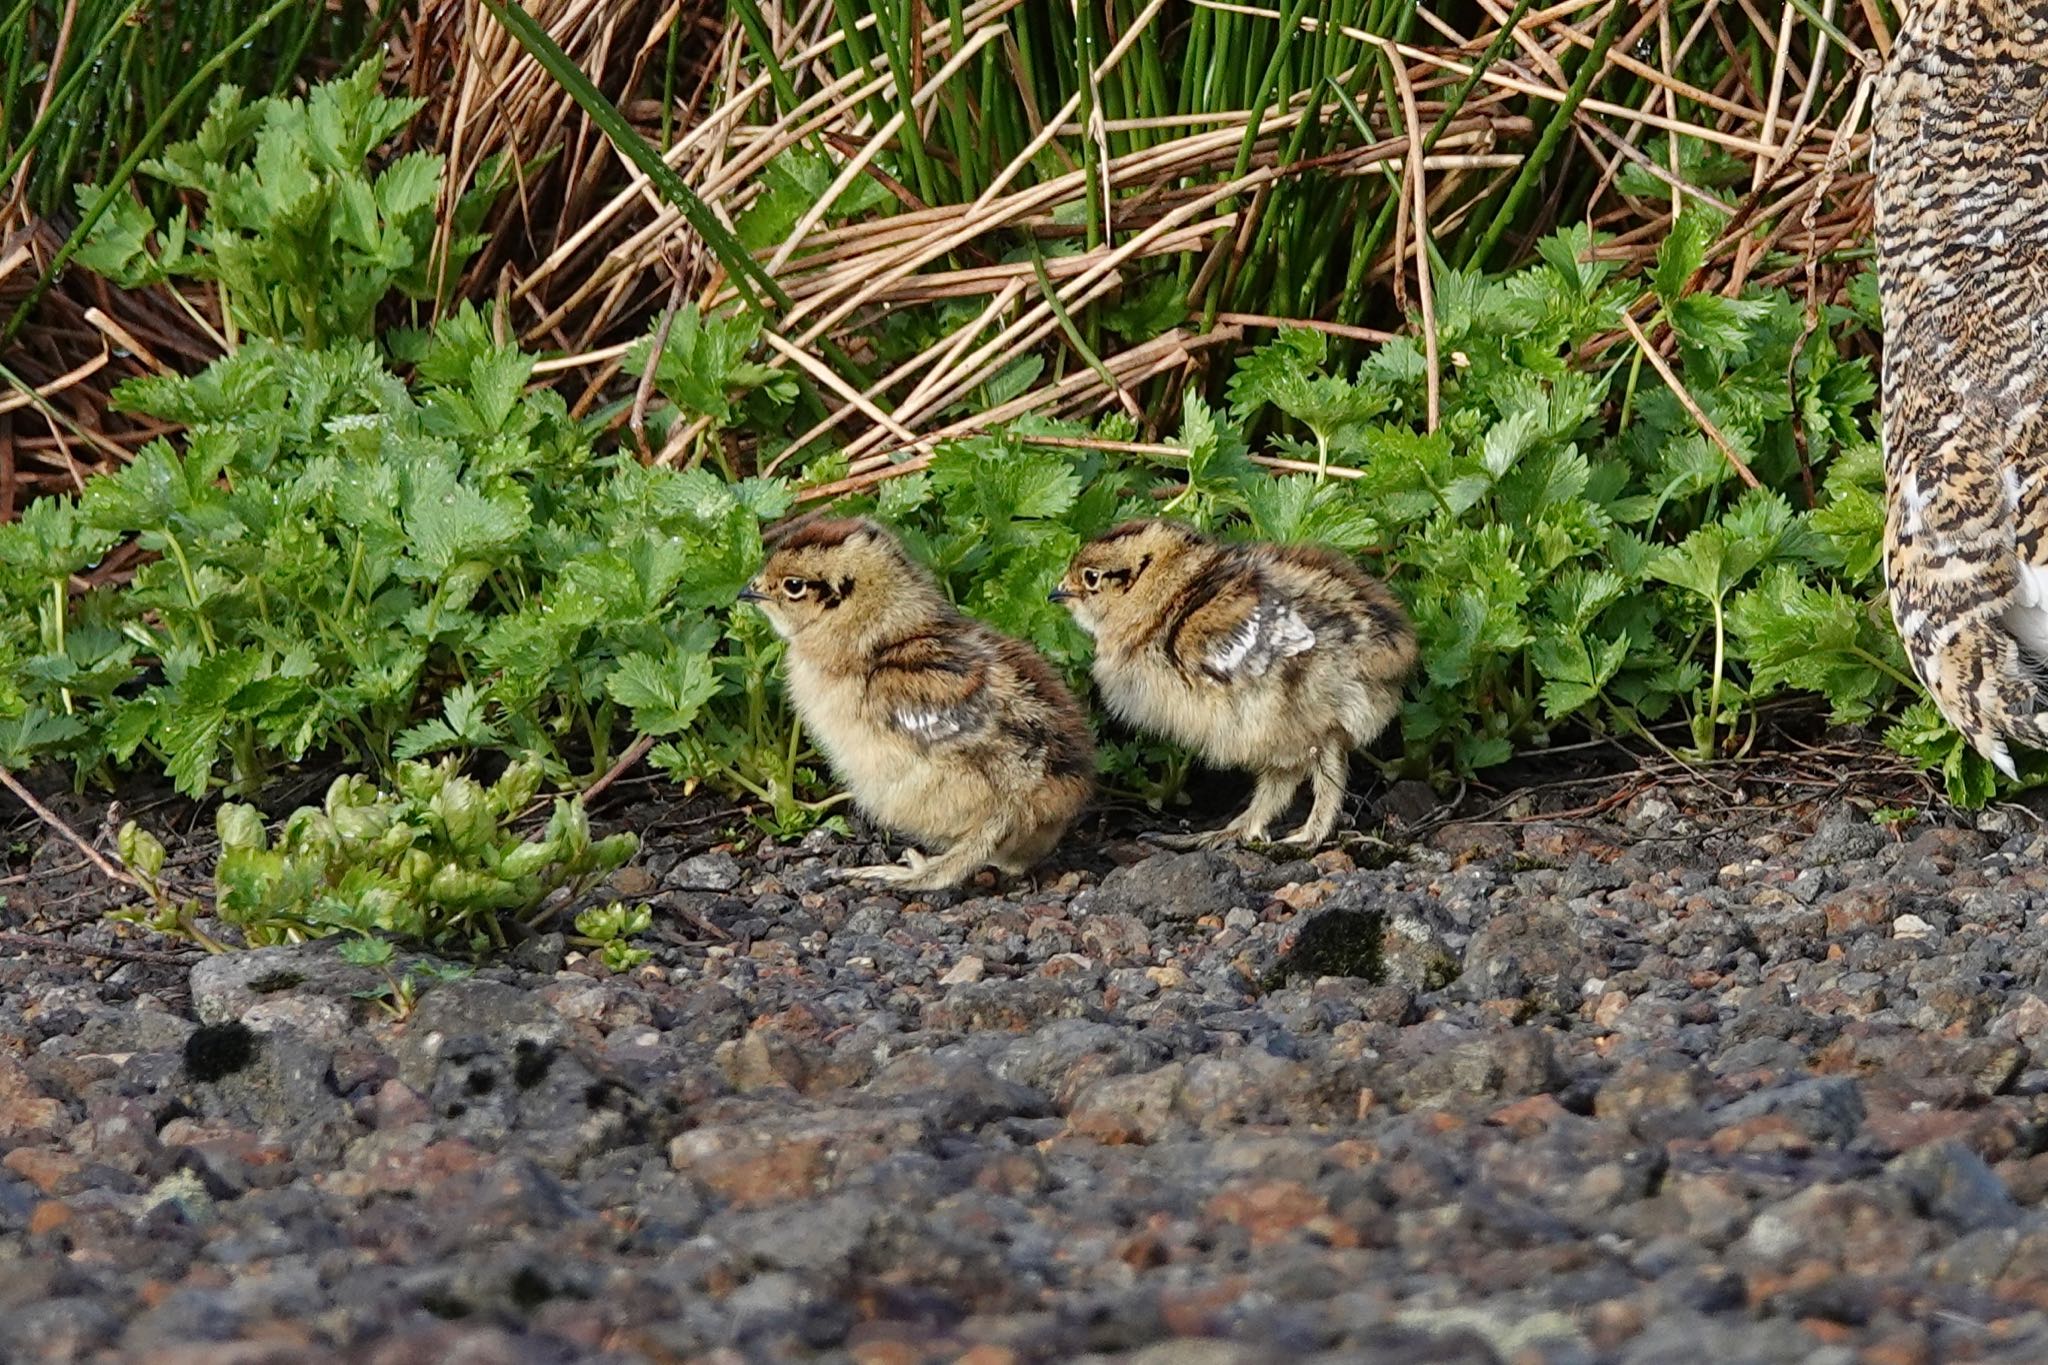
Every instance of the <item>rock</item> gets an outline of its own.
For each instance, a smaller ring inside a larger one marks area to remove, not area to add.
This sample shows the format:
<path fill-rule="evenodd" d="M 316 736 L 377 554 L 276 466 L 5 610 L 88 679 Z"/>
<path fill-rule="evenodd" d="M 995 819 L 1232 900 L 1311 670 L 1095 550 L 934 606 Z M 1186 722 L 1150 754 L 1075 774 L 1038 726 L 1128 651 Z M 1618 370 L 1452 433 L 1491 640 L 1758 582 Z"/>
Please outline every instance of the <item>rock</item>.
<path fill-rule="evenodd" d="M 1460 954 L 1452 947 L 1449 920 L 1441 905 L 1419 897 L 1380 897 L 1385 928 L 1379 943 L 1385 981 L 1417 994 L 1431 994 L 1445 989 L 1457 981 L 1463 969 Z"/>
<path fill-rule="evenodd" d="M 1666 1052 L 1625 1060 L 1596 1092 L 1594 1113 L 1597 1119 L 1622 1123 L 1638 1136 L 1654 1139 L 1705 1129 L 1701 1108 L 1707 1078 L 1685 1057 Z"/>
<path fill-rule="evenodd" d="M 2048 1003 L 2037 994 L 2028 993 L 1990 1022 L 1987 1032 L 1993 1038 L 2029 1041 L 2039 1038 L 2048 1038 Z"/>
<path fill-rule="evenodd" d="M 1581 927 L 1566 913 L 1496 916 L 1474 934 L 1464 953 L 1460 988 L 1478 999 L 1514 999 L 1535 1009 L 1561 1015 L 1577 1012 L 1585 980 L 1604 975 L 1605 962 L 1581 948 Z"/>
<path fill-rule="evenodd" d="M 1540 1030 L 1524 1028 L 1493 1034 L 1424 1040 L 1419 1050 L 1406 1056 L 1397 1084 L 1401 1103 L 1412 1108 L 1487 1102 L 1551 1092 L 1564 1082 L 1548 1035 Z"/>
<path fill-rule="evenodd" d="M 1096 1021 L 1069 1019 L 1052 1022 L 1009 1043 L 994 1055 L 989 1066 L 993 1074 L 1065 1103 L 1083 1088 L 1105 1077 L 1154 1068 L 1163 1058 L 1158 1043 L 1132 1031 Z"/>
<path fill-rule="evenodd" d="M 1091 958 L 1106 965 L 1125 966 L 1147 963 L 1151 960 L 1150 934 L 1144 924 L 1131 915 L 1113 912 L 1098 912 L 1086 916 L 1079 924 L 1081 947 Z"/>
<path fill-rule="evenodd" d="M 1204 1211 L 1210 1218 L 1244 1228 L 1254 1247 L 1264 1247 L 1293 1238 L 1302 1228 L 1329 1220 L 1328 1202 L 1308 1185 L 1298 1181 L 1249 1179 L 1231 1182 L 1209 1199 Z"/>
<path fill-rule="evenodd" d="M 1228 858 L 1212 850 L 1159 856 L 1113 871 L 1085 902 L 1088 914 L 1127 914 L 1147 927 L 1167 923 L 1192 921 L 1208 915 L 1220 916 L 1248 901 L 1242 873 Z"/>
<path fill-rule="evenodd" d="M 1786 791 L 1760 811 L 1749 776 L 1525 792 L 1418 847 L 1280 860 L 1245 850 L 1161 857 L 1090 822 L 1042 876 L 911 897 L 843 885 L 835 870 L 900 852 L 831 834 L 701 856 L 671 803 L 618 794 L 593 818 L 646 833 L 643 887 L 657 912 L 686 906 L 699 927 L 660 929 L 659 965 L 615 975 L 548 935 L 424 988 L 408 1018 L 351 996 L 385 981 L 332 970 L 331 947 L 230 955 L 193 971 L 0 946 L 0 1361 L 141 1359 L 170 1365 L 632 1359 L 1014 1365 L 1043 1360 L 1571 1363 L 1930 1365 L 1943 1359 L 2048 1360 L 2048 1047 L 2048 838 L 2019 817 L 1997 848 L 1937 810 L 1896 838 L 1842 803 Z M 38 935 L 95 884 L 37 849 L 0 915 Z M 96 925 L 65 930 L 80 953 L 112 943 Z M 1626 789 L 1633 806 L 1566 815 Z"/>
<path fill-rule="evenodd" d="M 1742 1097 L 1713 1111 L 1708 1117 L 1712 1128 L 1723 1131 L 1768 1115 L 1784 1122 L 1795 1132 L 1814 1142 L 1845 1147 L 1860 1131 L 1866 1112 L 1858 1083 L 1847 1078 L 1829 1077 L 1788 1082 Z"/>
<path fill-rule="evenodd" d="M 497 981 L 466 979 L 436 986 L 419 997 L 399 1051 L 400 1078 L 421 1094 L 431 1089 L 445 1049 L 452 1043 L 460 1044 L 465 1056 L 487 1051 L 504 1056 L 509 1070 L 520 1042 L 528 1045 L 529 1055 L 554 1049 L 567 1035 L 560 1018 L 533 995 Z"/>
<path fill-rule="evenodd" d="M 1109 1145 L 1156 1142 L 1165 1134 L 1172 1120 L 1183 1068 L 1177 1062 L 1142 1074 L 1112 1077 L 1089 1084 L 1075 1099 L 1067 1115 L 1070 1132 Z"/>
<path fill-rule="evenodd" d="M 1817 866 L 1872 858 L 1888 844 L 1889 836 L 1853 807 L 1843 805 L 1828 814 L 1805 844 L 1801 852 L 1805 858 Z"/>
<path fill-rule="evenodd" d="M 1013 980 L 985 980 L 951 988 L 944 998 L 925 1009 L 925 1025 L 931 1029 L 964 1032 L 995 1030 L 1022 1031 L 1052 1019 L 1076 1016 L 1088 1012 L 1089 1006 L 1078 990 L 1058 978 L 1039 977 Z"/>
<path fill-rule="evenodd" d="M 1386 929 L 1384 915 L 1359 909 L 1335 908 L 1311 916 L 1301 923 L 1283 951 L 1272 978 L 1274 984 L 1298 978 L 1351 977 L 1376 986 L 1385 979 L 1386 969 L 1383 941 Z"/>
<path fill-rule="evenodd" d="M 547 932 L 532 936 L 519 943 L 512 952 L 512 961 L 523 970 L 550 977 L 560 971 L 565 961 L 568 947 L 566 936 L 559 932 Z"/>
<path fill-rule="evenodd" d="M 250 1030 L 251 1050 L 245 1064 L 213 1077 L 192 1070 L 197 1111 L 203 1115 L 223 1117 L 293 1144 L 320 1145 L 332 1154 L 356 1127 L 333 1081 L 334 1051 L 281 1026 L 259 1035 Z"/>
<path fill-rule="evenodd" d="M 668 882 L 673 889 L 689 891 L 718 892 L 730 891 L 740 886 L 745 879 L 745 875 L 737 859 L 727 852 L 711 852 L 692 857 L 684 861 L 669 875 Z"/>
<path fill-rule="evenodd" d="M 750 1215 L 741 1228 L 728 1236 L 754 1260 L 771 1270 L 818 1274 L 837 1272 L 850 1263 L 889 1213 L 872 1193 L 851 1190 L 804 1203 L 769 1207 Z"/>
<path fill-rule="evenodd" d="M 241 1013 L 240 1022 L 255 1033 L 290 1032 L 317 1044 L 334 1047 L 344 1043 L 354 1021 L 354 1010 L 330 997 L 292 992 L 258 1000 Z"/>
<path fill-rule="evenodd" d="M 732 1121 L 708 1125 L 677 1136 L 669 1143 L 669 1164 L 737 1205 L 747 1207 L 807 1200 L 840 1184 L 861 1171 L 896 1154 L 926 1150 L 934 1131 L 921 1110 L 904 1106 L 864 1110 L 824 1107 L 800 1110 L 773 1109 L 735 1112 Z"/>
<path fill-rule="evenodd" d="M 23 1358 L 57 1362 L 89 1359 L 113 1343 L 121 1331 L 122 1321 L 110 1306 L 80 1297 L 65 1297 L 14 1308 L 7 1313 L 6 1332 L 16 1343 L 32 1343 L 34 1355 Z"/>
<path fill-rule="evenodd" d="M 43 1093 L 20 1063 L 4 1053 L 0 1053 L 0 1141 L 21 1142 L 52 1138 L 69 1127 L 70 1119 L 65 1104 Z"/>
<path fill-rule="evenodd" d="M 802 1091 L 812 1072 L 811 1059 L 802 1046 L 777 1029 L 757 1028 L 750 1031 L 740 1039 L 720 1045 L 714 1054 L 714 1061 L 732 1086 L 743 1093 L 774 1087 L 785 1087 L 794 1091 Z"/>
<path fill-rule="evenodd" d="M 1926 1144 L 1893 1160 L 1886 1169 L 1912 1196 L 1917 1207 L 1963 1234 L 2012 1226 L 2021 1219 L 2021 1210 L 1997 1175 L 1972 1150 L 1953 1140 Z"/>
<path fill-rule="evenodd" d="M 862 1089 L 865 1095 L 925 1108 L 936 1125 L 945 1130 L 978 1129 L 996 1121 L 1019 1116 L 1039 1118 L 1052 1112 L 1047 1098 L 1032 1088 L 999 1078 L 977 1059 L 964 1055 L 913 1054 L 893 1061 Z"/>
<path fill-rule="evenodd" d="M 191 967 L 190 984 L 195 1009 L 202 1023 L 237 1021 L 258 1002 L 277 998 L 287 993 L 298 996 L 324 996 L 339 1002 L 353 1002 L 358 992 L 371 991 L 385 983 L 381 974 L 371 968 L 354 966 L 340 959 L 332 941 L 210 955 Z"/>

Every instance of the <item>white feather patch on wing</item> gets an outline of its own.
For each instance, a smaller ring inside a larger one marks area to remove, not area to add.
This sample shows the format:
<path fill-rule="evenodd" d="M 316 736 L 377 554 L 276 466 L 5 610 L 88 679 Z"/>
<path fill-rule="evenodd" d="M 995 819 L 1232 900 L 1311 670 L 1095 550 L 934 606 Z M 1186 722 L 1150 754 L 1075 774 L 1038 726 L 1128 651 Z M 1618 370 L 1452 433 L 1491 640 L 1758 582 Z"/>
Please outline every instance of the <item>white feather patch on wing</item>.
<path fill-rule="evenodd" d="M 1901 485 L 1901 500 L 1904 510 L 1901 528 L 1901 534 L 1908 538 L 1920 535 L 1924 528 L 1924 513 L 1931 500 L 1930 496 L 1922 491 L 1917 473 L 1908 473 Z"/>
<path fill-rule="evenodd" d="M 1984 754 L 1994 766 L 2010 780 L 2018 780 L 2016 765 L 2011 757 L 2009 748 L 2003 740 L 1993 740 Z"/>
<path fill-rule="evenodd" d="M 1203 669 L 1222 680 L 1237 676 L 1261 677 L 1276 661 L 1305 652 L 1316 644 L 1315 634 L 1292 607 L 1283 601 L 1262 598 L 1248 618 L 1234 631 L 1214 647 L 1203 660 Z"/>
<path fill-rule="evenodd" d="M 965 706 L 935 708 L 899 707 L 891 715 L 896 726 L 914 739 L 925 744 L 938 743 L 958 736 L 971 728 L 977 716 L 975 709 Z"/>
<path fill-rule="evenodd" d="M 2003 624 L 2036 660 L 2048 661 L 2048 565 L 2020 564 L 2013 596 L 2003 616 Z"/>

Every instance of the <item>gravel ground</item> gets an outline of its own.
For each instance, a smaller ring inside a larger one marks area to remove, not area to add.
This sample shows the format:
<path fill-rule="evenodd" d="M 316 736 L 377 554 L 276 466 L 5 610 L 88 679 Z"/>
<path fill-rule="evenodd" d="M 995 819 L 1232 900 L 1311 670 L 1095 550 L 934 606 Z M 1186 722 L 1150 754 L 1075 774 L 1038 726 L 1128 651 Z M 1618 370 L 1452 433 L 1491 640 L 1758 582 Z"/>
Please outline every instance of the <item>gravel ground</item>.
<path fill-rule="evenodd" d="M 1808 1362 L 2044 1361 L 2048 1341 L 2048 837 L 2021 811 L 1882 827 L 1843 800 L 1758 812 L 1711 790 L 1663 786 L 1589 816 L 1454 821 L 1405 846 L 1280 863 L 1249 854 L 1172 854 L 1100 837 L 1038 886 L 906 900 L 831 885 L 827 869 L 881 852 L 826 840 L 741 856 L 656 832 L 616 889 L 656 906 L 655 962 L 618 978 L 545 938 L 467 979 L 426 989 L 406 1020 L 361 997 L 378 979 L 319 948 L 117 963 L 0 943 L 0 1356 L 0 1360 L 181 1362 L 949 1361 Z M 91 872 L 54 839 L 11 881 L 0 927 L 107 946 Z"/>

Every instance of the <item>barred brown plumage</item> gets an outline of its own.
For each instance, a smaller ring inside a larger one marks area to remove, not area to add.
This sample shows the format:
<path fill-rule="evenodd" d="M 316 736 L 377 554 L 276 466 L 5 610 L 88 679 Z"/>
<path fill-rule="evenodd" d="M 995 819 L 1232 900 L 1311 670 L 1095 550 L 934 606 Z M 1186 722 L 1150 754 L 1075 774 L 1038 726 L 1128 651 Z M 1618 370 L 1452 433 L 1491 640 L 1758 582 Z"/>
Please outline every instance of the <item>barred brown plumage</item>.
<path fill-rule="evenodd" d="M 1053 670 L 1033 648 L 960 614 L 890 532 L 867 520 L 825 520 L 802 523 L 772 545 L 766 564 L 743 596 L 759 605 L 786 643 L 789 694 L 805 729 L 862 809 L 877 821 L 943 851 L 933 858 L 912 850 L 907 864 L 853 869 L 848 875 L 920 890 L 954 886 L 990 863 L 1009 873 L 1026 872 L 1048 855 L 1079 814 L 1093 791 L 1094 753 L 1086 715 Z"/>
<path fill-rule="evenodd" d="M 1313 546 L 1221 542 L 1171 520 L 1145 520 L 1123 524 L 1081 548 L 1055 592 L 1095 640 L 1094 676 L 1106 706 L 1125 721 L 1188 745 L 1212 763 L 1249 770 L 1257 777 L 1249 807 L 1229 825 L 1188 842 L 1205 845 L 1264 839 L 1304 781 L 1312 783 L 1313 801 L 1307 820 L 1287 841 L 1314 847 L 1329 837 L 1339 817 L 1352 750 L 1369 743 L 1392 721 L 1417 654 L 1414 630 L 1392 593 L 1342 554 Z"/>
<path fill-rule="evenodd" d="M 1883 411 L 1887 508 L 1885 565 L 1893 612 L 1909 661 L 1945 716 L 2003 772 L 2015 772 L 2006 740 L 2048 748 L 2048 699 L 2042 685 L 2048 650 L 2048 455 L 2043 340 L 2048 334 L 2048 4 L 2040 0 L 1927 0 L 1909 14 L 1876 88 L 1872 140 L 1879 276 L 1884 317 Z"/>

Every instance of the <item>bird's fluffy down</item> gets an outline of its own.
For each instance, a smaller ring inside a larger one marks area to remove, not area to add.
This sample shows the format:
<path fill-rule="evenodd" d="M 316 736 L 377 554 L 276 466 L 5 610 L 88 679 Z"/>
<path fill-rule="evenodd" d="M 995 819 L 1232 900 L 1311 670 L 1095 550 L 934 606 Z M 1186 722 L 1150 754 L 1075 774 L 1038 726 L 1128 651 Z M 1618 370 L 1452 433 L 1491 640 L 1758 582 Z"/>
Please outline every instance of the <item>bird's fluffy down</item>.
<path fill-rule="evenodd" d="M 1414 632 L 1392 593 L 1344 556 L 1316 547 L 1218 542 L 1173 521 L 1127 522 L 1082 548 L 1055 592 L 1095 640 L 1094 677 L 1103 702 L 1125 722 L 1189 746 L 1212 764 L 1250 770 L 1259 784 L 1246 812 L 1200 842 L 1263 838 L 1305 780 L 1313 786 L 1309 817 L 1290 839 L 1314 846 L 1329 837 L 1340 813 L 1351 751 L 1371 742 L 1393 719 L 1416 654 Z"/>
<path fill-rule="evenodd" d="M 748 592 L 786 641 L 789 693 L 807 733 L 865 813 L 940 852 L 931 858 L 914 852 L 908 865 L 856 869 L 856 876 L 921 890 L 955 885 L 988 864 L 1013 873 L 1024 873 L 1050 853 L 1090 798 L 1094 766 L 1092 740 L 1084 713 L 1050 667 L 1031 647 L 961 615 L 889 532 L 869 521 L 809 522 L 777 542 Z"/>

